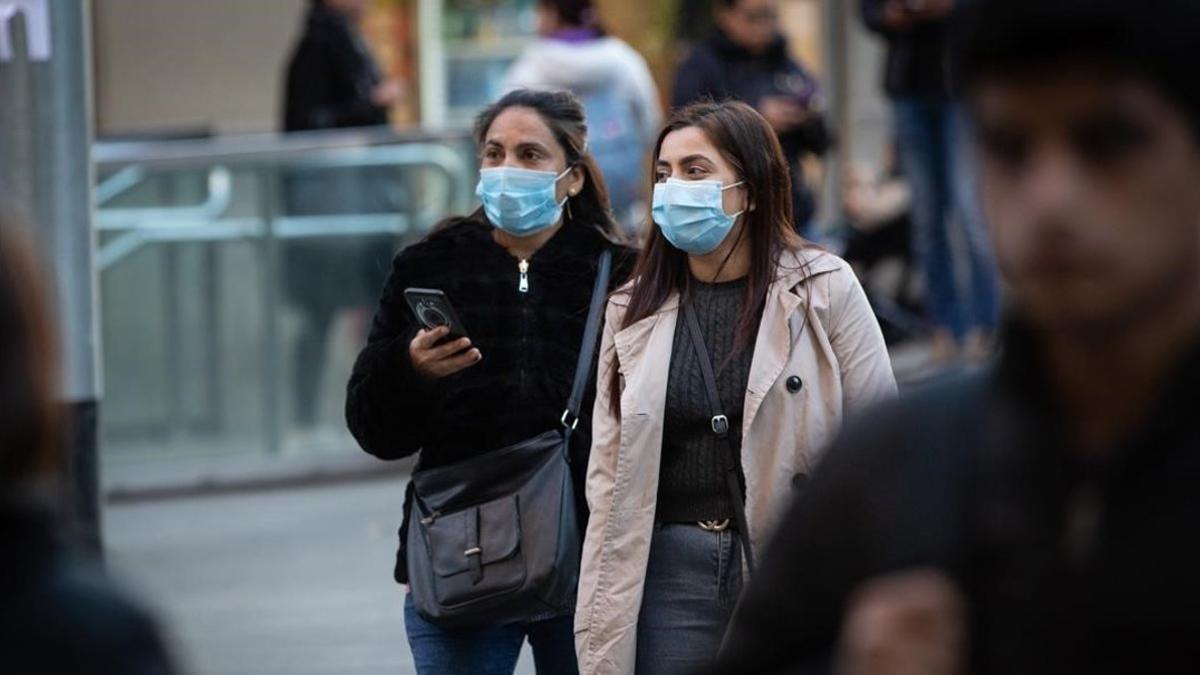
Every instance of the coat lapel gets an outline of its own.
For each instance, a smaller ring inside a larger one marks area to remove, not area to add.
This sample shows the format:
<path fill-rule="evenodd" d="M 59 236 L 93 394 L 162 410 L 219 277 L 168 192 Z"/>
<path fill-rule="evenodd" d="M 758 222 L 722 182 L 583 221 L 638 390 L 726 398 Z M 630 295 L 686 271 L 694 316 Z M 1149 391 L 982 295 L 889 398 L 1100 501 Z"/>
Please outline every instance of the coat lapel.
<path fill-rule="evenodd" d="M 661 415 L 665 407 L 667 365 L 670 359 L 678 307 L 678 297 L 671 297 L 660 310 L 615 333 L 614 340 L 618 361 L 618 371 L 626 380 L 626 390 L 633 392 L 631 397 L 622 396 L 622 413 L 645 413 Z"/>
<path fill-rule="evenodd" d="M 802 251 L 788 256 L 786 271 L 770 288 L 755 346 L 744 405 L 742 432 L 744 446 L 764 398 L 778 380 L 789 360 L 793 346 L 793 337 L 791 333 L 791 316 L 805 304 L 799 286 L 811 282 L 814 277 L 838 269 L 843 263 L 838 259 L 821 251 Z"/>

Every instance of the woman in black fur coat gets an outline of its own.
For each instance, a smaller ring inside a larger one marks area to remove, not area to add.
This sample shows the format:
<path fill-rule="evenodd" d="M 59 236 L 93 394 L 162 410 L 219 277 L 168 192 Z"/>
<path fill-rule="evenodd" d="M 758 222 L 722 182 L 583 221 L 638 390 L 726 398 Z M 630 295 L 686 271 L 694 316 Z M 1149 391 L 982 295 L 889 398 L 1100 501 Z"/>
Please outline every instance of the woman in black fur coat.
<path fill-rule="evenodd" d="M 481 154 L 481 179 L 477 192 L 485 206 L 469 216 L 446 220 L 430 237 L 396 255 L 366 347 L 359 356 L 348 386 L 347 417 L 349 428 L 366 451 L 383 459 L 400 459 L 419 452 L 422 470 L 454 463 L 533 437 L 559 424 L 569 395 L 601 251 L 613 249 L 614 269 L 609 290 L 622 282 L 633 260 L 629 250 L 613 243 L 615 229 L 603 180 L 586 147 L 586 126 L 580 101 L 566 92 L 513 91 L 479 115 L 475 131 Z M 529 637 L 541 672 L 575 672 L 571 616 L 466 633 L 449 633 L 417 617 L 409 602 L 405 621 L 419 672 L 511 672 L 524 639 Z M 469 337 L 444 342 L 445 329 L 423 330 L 404 299 L 404 289 L 412 287 L 439 289 L 447 295 Z M 576 494 L 582 496 L 594 387 L 589 387 L 573 445 Z M 407 521 L 402 524 L 396 581 L 409 582 L 403 550 Z"/>

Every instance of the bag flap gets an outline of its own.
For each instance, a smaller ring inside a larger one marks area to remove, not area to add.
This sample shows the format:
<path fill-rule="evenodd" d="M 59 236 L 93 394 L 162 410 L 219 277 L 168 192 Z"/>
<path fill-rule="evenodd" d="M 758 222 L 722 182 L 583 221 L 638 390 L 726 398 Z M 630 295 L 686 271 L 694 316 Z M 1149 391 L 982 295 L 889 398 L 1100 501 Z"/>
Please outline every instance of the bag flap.
<path fill-rule="evenodd" d="M 518 497 L 514 494 L 490 502 L 438 517 L 431 523 L 423 525 L 428 537 L 434 573 L 441 577 L 453 576 L 470 570 L 471 555 L 479 555 L 484 566 L 505 560 L 516 554 L 520 541 L 520 523 Z"/>

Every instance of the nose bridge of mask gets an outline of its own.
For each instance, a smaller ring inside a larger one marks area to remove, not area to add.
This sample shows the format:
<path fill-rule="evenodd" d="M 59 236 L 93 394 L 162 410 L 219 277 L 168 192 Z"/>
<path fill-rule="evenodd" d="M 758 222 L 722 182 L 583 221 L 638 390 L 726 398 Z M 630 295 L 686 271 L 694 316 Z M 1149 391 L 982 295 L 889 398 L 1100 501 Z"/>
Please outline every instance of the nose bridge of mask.
<path fill-rule="evenodd" d="M 724 206 L 722 196 L 724 191 L 740 185 L 745 181 L 741 181 L 728 185 L 721 185 L 719 181 L 713 180 L 691 181 L 670 178 L 664 183 L 657 184 L 655 192 L 656 202 L 676 207 L 709 208 L 717 209 L 724 215 Z M 730 216 L 735 217 L 743 212 L 740 211 Z"/>
<path fill-rule="evenodd" d="M 486 169 L 481 170 L 482 177 L 489 178 L 501 196 L 506 194 L 517 195 L 529 195 L 544 191 L 550 191 L 552 200 L 556 195 L 553 194 L 559 181 L 571 171 L 573 167 L 568 166 L 564 171 L 558 174 L 548 171 L 536 170 L 505 166 Z M 550 181 L 546 181 L 550 176 L 554 178 Z"/>

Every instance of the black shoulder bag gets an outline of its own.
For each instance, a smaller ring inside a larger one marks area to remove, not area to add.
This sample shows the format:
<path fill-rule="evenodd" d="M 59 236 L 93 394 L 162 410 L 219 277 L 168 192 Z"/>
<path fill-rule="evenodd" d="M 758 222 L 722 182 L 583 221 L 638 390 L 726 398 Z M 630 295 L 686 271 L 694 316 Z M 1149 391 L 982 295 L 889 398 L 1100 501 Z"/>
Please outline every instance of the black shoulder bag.
<path fill-rule="evenodd" d="M 413 495 L 406 549 L 408 573 L 415 608 L 424 619 L 446 628 L 498 625 L 574 610 L 582 547 L 568 452 L 592 366 L 611 269 L 611 250 L 601 255 L 570 396 L 559 428 L 463 462 L 416 472 L 412 477 Z"/>
<path fill-rule="evenodd" d="M 749 574 L 753 575 L 755 571 L 755 560 L 749 538 L 749 531 L 745 510 L 745 500 L 739 477 L 740 458 L 729 438 L 729 421 L 724 412 L 717 388 L 714 372 L 694 309 L 690 303 L 683 304 L 683 312 L 692 343 L 697 354 L 711 412 L 711 430 L 720 439 L 727 450 L 726 468 L 725 472 L 728 487 L 733 500 L 735 524 Z"/>

